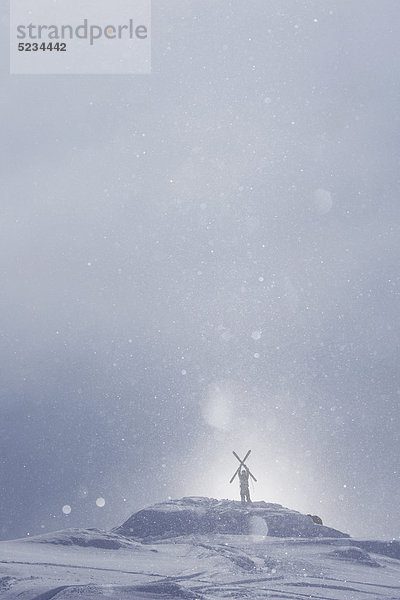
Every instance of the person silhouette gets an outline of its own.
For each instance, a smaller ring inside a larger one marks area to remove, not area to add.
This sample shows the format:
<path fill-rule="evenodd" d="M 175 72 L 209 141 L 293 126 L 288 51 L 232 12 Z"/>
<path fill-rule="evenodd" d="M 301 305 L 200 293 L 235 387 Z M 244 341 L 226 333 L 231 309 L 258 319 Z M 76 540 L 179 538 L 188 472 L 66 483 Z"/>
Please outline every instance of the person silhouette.
<path fill-rule="evenodd" d="M 249 488 L 249 469 L 244 465 L 243 469 L 239 471 L 240 488 L 240 492 L 241 500 L 242 504 L 251 503 Z"/>

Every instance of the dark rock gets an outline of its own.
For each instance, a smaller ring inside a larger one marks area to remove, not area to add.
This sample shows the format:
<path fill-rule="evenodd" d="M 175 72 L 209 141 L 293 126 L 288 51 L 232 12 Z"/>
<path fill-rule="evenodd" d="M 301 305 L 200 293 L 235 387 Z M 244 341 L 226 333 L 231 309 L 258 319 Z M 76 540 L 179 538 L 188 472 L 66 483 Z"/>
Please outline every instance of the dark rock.
<path fill-rule="evenodd" d="M 315 523 L 319 525 L 323 525 L 323 521 L 322 520 L 319 516 L 315 515 L 307 514 L 307 516 L 311 518 L 313 521 Z"/>

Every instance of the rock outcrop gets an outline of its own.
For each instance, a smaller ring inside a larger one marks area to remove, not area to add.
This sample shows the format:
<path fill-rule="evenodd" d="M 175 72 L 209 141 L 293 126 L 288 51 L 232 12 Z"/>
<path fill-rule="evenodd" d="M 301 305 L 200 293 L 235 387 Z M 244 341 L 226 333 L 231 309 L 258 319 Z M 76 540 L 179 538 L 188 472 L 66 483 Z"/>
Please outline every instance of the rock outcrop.
<path fill-rule="evenodd" d="M 125 523 L 113 530 L 117 534 L 138 539 L 166 537 L 167 538 L 197 534 L 261 535 L 274 537 L 327 538 L 348 538 L 348 535 L 332 528 L 317 524 L 307 515 L 286 508 L 278 504 L 262 502 L 254 502 L 250 505 L 242 506 L 240 502 L 199 497 L 187 497 L 179 500 L 173 500 L 157 504 L 134 513 Z"/>

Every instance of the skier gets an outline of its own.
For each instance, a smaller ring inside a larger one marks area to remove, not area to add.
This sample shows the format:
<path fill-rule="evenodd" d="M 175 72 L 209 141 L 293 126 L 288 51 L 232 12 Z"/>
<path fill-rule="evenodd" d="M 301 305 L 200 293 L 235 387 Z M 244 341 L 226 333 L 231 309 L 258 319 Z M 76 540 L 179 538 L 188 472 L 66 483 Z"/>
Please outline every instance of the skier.
<path fill-rule="evenodd" d="M 247 503 L 251 503 L 249 488 L 249 470 L 244 464 L 244 468 L 239 472 L 240 487 L 240 491 L 241 501 L 243 505 L 247 502 Z"/>

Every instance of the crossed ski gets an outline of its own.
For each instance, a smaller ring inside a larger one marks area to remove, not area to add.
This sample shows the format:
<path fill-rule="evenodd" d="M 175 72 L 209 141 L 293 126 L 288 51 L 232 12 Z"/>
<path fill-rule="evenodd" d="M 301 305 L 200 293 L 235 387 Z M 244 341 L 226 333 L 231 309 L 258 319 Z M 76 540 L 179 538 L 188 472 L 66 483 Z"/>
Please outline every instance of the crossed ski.
<path fill-rule="evenodd" d="M 247 470 L 248 470 L 249 474 L 256 483 L 257 481 L 256 479 L 245 464 L 245 462 L 249 456 L 251 452 L 251 450 L 249 450 L 242 461 L 235 451 L 233 451 L 233 455 L 236 457 L 239 462 L 239 466 L 232 477 L 230 481 L 231 484 L 235 478 L 239 473 L 242 467 L 243 467 Z"/>

